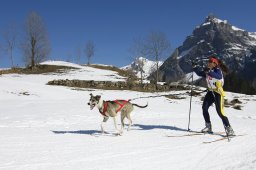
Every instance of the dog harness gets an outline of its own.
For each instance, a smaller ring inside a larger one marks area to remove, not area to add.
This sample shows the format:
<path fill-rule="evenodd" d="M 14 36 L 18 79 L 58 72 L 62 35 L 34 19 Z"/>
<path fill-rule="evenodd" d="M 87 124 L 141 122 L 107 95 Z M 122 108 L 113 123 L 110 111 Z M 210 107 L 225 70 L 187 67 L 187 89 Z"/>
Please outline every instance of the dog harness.
<path fill-rule="evenodd" d="M 113 101 L 120 105 L 119 109 L 116 111 L 116 113 L 120 111 L 128 101 L 127 100 L 123 100 L 122 99 L 123 103 L 121 103 L 117 100 Z"/>
<path fill-rule="evenodd" d="M 109 103 L 104 101 L 104 107 L 102 112 L 99 108 L 99 111 L 102 115 L 106 117 L 107 116 L 106 113 L 108 105 L 108 104 Z"/>
<path fill-rule="evenodd" d="M 115 100 L 113 101 L 119 105 L 121 106 L 116 110 L 116 113 L 120 111 L 128 101 L 129 101 L 131 100 L 126 101 L 128 100 L 123 100 L 122 99 L 123 103 L 120 103 L 119 100 Z M 108 102 L 110 101 L 104 101 L 104 105 L 103 110 L 102 112 L 99 108 L 99 111 L 102 115 L 106 117 L 107 116 L 106 113 L 108 106 Z"/>

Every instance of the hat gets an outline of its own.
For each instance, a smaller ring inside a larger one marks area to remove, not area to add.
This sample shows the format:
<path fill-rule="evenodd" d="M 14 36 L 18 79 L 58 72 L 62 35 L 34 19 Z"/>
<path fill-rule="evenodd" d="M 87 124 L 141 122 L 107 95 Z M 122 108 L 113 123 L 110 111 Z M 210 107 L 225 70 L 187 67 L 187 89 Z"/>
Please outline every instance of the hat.
<path fill-rule="evenodd" d="M 216 63 L 214 64 L 219 65 L 219 62 L 217 58 L 213 56 L 212 55 L 209 59 L 209 62 Z"/>

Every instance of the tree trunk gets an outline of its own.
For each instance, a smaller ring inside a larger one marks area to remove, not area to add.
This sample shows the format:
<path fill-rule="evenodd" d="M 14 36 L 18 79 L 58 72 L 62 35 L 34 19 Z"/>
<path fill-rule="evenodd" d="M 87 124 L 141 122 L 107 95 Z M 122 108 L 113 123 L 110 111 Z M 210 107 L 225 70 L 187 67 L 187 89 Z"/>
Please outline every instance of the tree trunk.
<path fill-rule="evenodd" d="M 156 90 L 158 90 L 158 86 L 157 85 L 158 85 L 158 81 L 159 81 L 159 62 L 158 62 L 158 59 L 156 60 L 156 66 L 157 66 L 157 69 L 156 69 Z M 158 58 L 158 57 L 157 57 Z"/>
<path fill-rule="evenodd" d="M 13 54 L 13 50 L 12 46 L 10 50 L 10 54 L 12 67 L 13 69 L 14 67 Z"/>
<path fill-rule="evenodd" d="M 35 54 L 36 40 L 34 37 L 32 37 L 31 42 L 31 48 L 32 46 L 31 51 L 31 67 L 34 67 L 35 65 Z"/>
<path fill-rule="evenodd" d="M 143 76 L 142 78 L 143 74 L 142 72 L 143 70 L 140 71 L 141 75 L 141 86 L 143 83 Z"/>

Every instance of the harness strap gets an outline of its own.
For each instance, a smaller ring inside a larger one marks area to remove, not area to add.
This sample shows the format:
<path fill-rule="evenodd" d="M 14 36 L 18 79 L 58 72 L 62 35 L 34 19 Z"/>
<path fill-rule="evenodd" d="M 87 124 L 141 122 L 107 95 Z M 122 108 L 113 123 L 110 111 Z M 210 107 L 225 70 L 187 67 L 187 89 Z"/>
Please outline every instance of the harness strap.
<path fill-rule="evenodd" d="M 109 103 L 104 101 L 104 107 L 102 112 L 99 108 L 99 112 L 104 116 L 107 116 L 106 113 L 108 105 L 108 104 Z"/>
<path fill-rule="evenodd" d="M 113 101 L 120 105 L 119 109 L 116 110 L 116 113 L 120 111 L 129 100 L 127 101 L 128 100 L 123 100 L 122 99 L 123 103 L 120 103 L 119 100 L 117 100 Z"/>

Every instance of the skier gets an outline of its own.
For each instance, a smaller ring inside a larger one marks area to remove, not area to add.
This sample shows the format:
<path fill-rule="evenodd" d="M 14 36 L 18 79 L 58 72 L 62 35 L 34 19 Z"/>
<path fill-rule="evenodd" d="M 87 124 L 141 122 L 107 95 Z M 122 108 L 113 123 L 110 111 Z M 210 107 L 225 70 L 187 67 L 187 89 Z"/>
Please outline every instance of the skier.
<path fill-rule="evenodd" d="M 208 61 L 207 67 L 205 68 L 200 67 L 193 63 L 192 62 L 193 71 L 199 76 L 206 78 L 206 80 L 208 88 L 207 93 L 204 99 L 202 107 L 204 120 L 205 120 L 205 127 L 201 131 L 205 133 L 213 133 L 212 131 L 212 127 L 208 110 L 210 106 L 215 102 L 216 110 L 224 125 L 227 136 L 234 136 L 235 134 L 230 124 L 228 119 L 225 115 L 224 110 L 224 99 L 225 93 L 223 89 L 224 81 L 223 72 L 227 72 L 228 70 L 226 66 L 219 60 L 214 56 L 210 56 L 209 60 Z"/>

